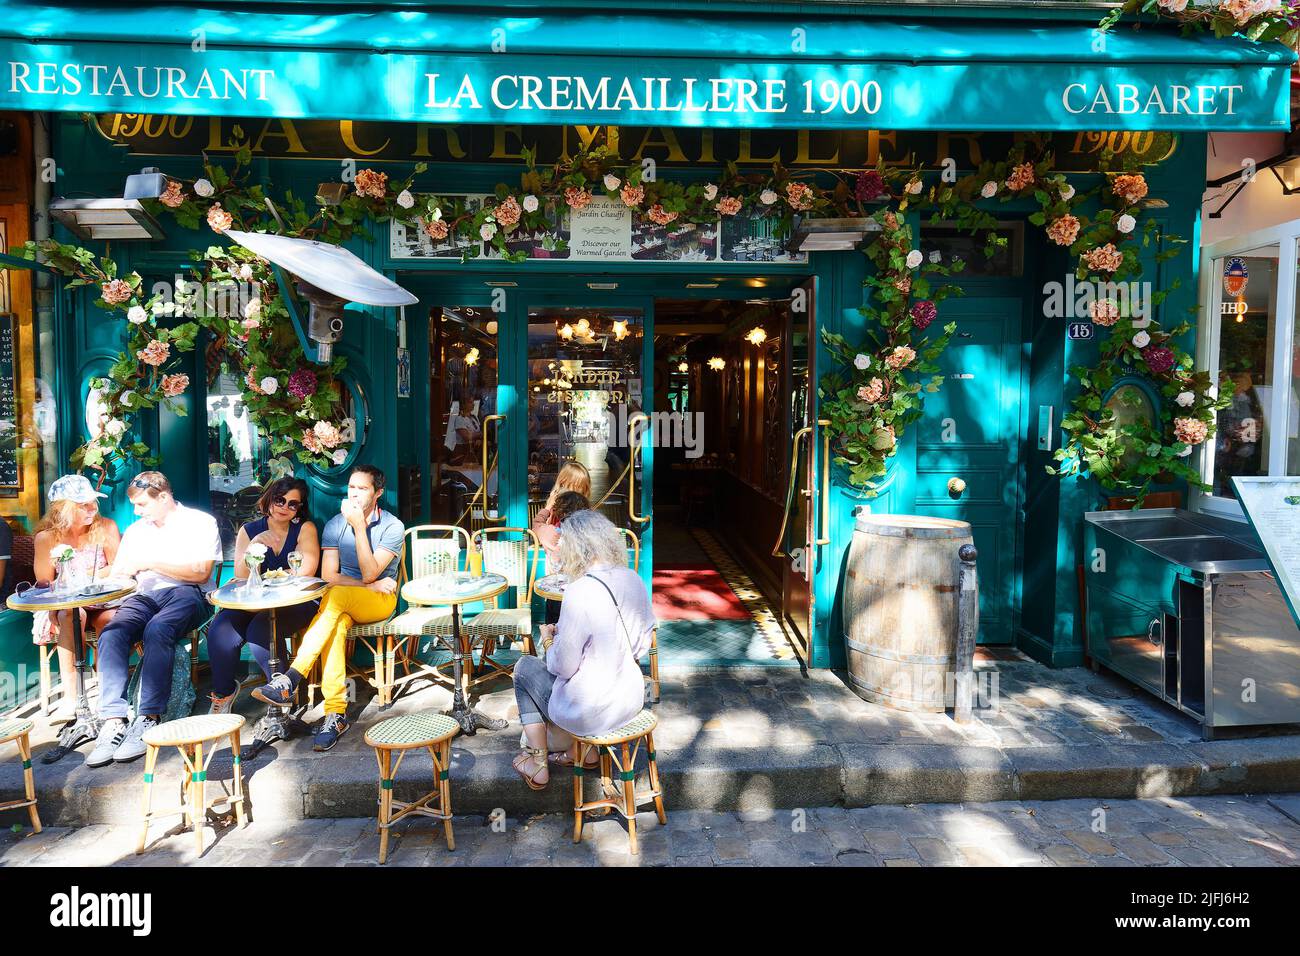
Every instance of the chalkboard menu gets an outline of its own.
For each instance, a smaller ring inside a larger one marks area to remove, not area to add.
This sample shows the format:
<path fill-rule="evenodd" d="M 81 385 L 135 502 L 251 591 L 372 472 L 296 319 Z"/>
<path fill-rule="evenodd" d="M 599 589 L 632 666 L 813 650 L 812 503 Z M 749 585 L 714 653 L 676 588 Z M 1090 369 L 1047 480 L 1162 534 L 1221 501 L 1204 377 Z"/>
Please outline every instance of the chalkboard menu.
<path fill-rule="evenodd" d="M 1232 483 L 1244 512 L 1260 539 L 1277 581 L 1297 622 L 1300 626 L 1300 477 L 1250 477 L 1232 476 Z"/>
<path fill-rule="evenodd" d="M 18 449 L 20 433 L 17 383 L 18 373 L 15 352 L 15 316 L 11 313 L 0 313 L 0 492 L 20 489 L 20 474 L 18 458 Z"/>

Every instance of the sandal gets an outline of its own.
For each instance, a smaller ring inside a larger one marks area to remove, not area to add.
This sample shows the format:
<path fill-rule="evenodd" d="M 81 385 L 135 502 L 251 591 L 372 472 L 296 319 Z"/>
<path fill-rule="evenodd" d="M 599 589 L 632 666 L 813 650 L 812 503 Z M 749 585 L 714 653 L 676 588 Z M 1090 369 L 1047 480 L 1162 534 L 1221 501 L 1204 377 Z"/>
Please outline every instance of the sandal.
<path fill-rule="evenodd" d="M 523 747 L 512 763 L 513 767 L 531 790 L 538 791 L 545 789 L 549 781 L 549 776 L 546 783 L 536 784 L 536 777 L 544 772 L 548 772 L 547 753 L 544 749 L 528 747 Z M 540 765 L 531 775 L 522 770 L 524 762 L 530 759 L 537 759 Z"/>
<path fill-rule="evenodd" d="M 572 752 L 569 750 L 551 752 L 548 756 L 551 763 L 560 767 L 573 767 L 573 761 Z M 599 757 L 599 753 L 594 751 L 590 752 L 588 759 L 592 762 L 583 762 L 584 769 L 591 770 L 598 770 L 600 766 Z"/>

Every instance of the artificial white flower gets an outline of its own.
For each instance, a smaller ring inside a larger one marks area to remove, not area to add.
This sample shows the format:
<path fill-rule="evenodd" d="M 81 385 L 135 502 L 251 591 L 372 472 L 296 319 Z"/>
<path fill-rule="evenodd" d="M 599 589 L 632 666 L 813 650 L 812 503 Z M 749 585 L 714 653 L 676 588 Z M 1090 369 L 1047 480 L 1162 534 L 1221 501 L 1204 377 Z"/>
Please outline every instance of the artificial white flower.
<path fill-rule="evenodd" d="M 1144 331 L 1140 331 L 1132 338 L 1132 344 L 1138 348 L 1144 348 L 1150 344 L 1150 337 L 1148 333 Z"/>
<path fill-rule="evenodd" d="M 163 304 L 162 312 L 167 315 L 171 315 L 175 313 L 176 309 L 176 304 L 173 302 L 168 302 Z"/>
<path fill-rule="evenodd" d="M 355 418 L 343 418 L 339 424 L 339 429 L 342 441 L 347 444 L 353 443 L 356 437 L 355 430 Z"/>
<path fill-rule="evenodd" d="M 53 561 L 60 563 L 70 560 L 75 554 L 75 549 L 66 544 L 57 544 L 51 548 L 50 555 Z"/>
<path fill-rule="evenodd" d="M 1194 446 L 1189 445 L 1181 451 L 1177 453 L 1179 457 L 1185 457 L 1191 454 L 1193 450 Z"/>
<path fill-rule="evenodd" d="M 268 395 L 272 395 L 278 390 L 279 384 L 278 380 L 272 376 L 268 376 L 259 381 L 259 387 L 261 391 Z"/>
<path fill-rule="evenodd" d="M 1206 396 L 1212 401 L 1217 400 L 1218 396 L 1218 390 L 1217 386 L 1212 385 L 1206 389 Z"/>
<path fill-rule="evenodd" d="M 413 207 L 415 203 L 415 199 L 410 191 L 403 189 L 396 198 L 396 202 L 398 206 L 404 209 L 409 209 Z"/>
<path fill-rule="evenodd" d="M 996 181 L 987 181 L 981 189 L 981 194 L 983 198 L 991 198 L 996 195 L 998 189 L 998 185 Z"/>
<path fill-rule="evenodd" d="M 929 261 L 936 264 L 940 262 L 942 257 L 939 250 L 934 250 L 929 253 Z"/>
<path fill-rule="evenodd" d="M 1194 393 L 1190 391 L 1183 391 L 1178 394 L 1175 400 L 1177 404 L 1183 407 L 1189 407 L 1194 404 L 1195 398 Z"/>
<path fill-rule="evenodd" d="M 246 264 L 241 265 L 238 271 L 239 278 L 246 282 L 251 280 L 253 275 L 253 271 L 250 264 L 244 263 Z"/>
<path fill-rule="evenodd" d="M 1075 196 L 1076 190 L 1072 185 L 1068 185 L 1060 192 L 1061 199 L 1067 201 Z"/>
<path fill-rule="evenodd" d="M 765 189 L 760 193 L 759 200 L 765 205 L 770 205 L 776 202 L 778 197 L 774 191 L 769 189 Z"/>
<path fill-rule="evenodd" d="M 141 324 L 148 320 L 148 314 L 144 308 L 138 305 L 131 307 L 128 311 L 127 316 L 129 321 L 134 324 Z"/>
<path fill-rule="evenodd" d="M 923 260 L 923 254 L 918 250 L 914 249 L 907 254 L 906 261 L 907 268 L 914 269 L 920 266 Z"/>
<path fill-rule="evenodd" d="M 341 465 L 346 461 L 348 453 L 347 449 L 339 448 L 332 453 L 331 458 L 334 465 Z"/>
<path fill-rule="evenodd" d="M 1132 215 L 1124 214 L 1116 221 L 1116 227 L 1120 233 L 1127 234 L 1132 232 L 1136 225 L 1136 220 Z"/>
<path fill-rule="evenodd" d="M 130 401 L 136 397 L 134 392 L 131 390 L 126 390 L 119 397 L 119 403 L 121 406 L 129 409 L 131 406 Z"/>
<path fill-rule="evenodd" d="M 603 180 L 606 190 L 611 191 L 618 190 L 621 185 L 621 181 L 618 176 L 617 176 L 612 173 L 606 173 Z"/>
<path fill-rule="evenodd" d="M 494 223 L 487 222 L 482 225 L 480 229 L 480 236 L 485 241 L 491 240 L 498 230 Z"/>
<path fill-rule="evenodd" d="M 718 191 L 718 185 L 711 183 L 706 183 L 703 188 L 704 196 L 707 201 L 712 201 L 716 198 Z"/>
<path fill-rule="evenodd" d="M 860 353 L 855 356 L 854 363 L 855 367 L 859 370 L 866 370 L 870 365 L 870 358 L 864 354 Z"/>
<path fill-rule="evenodd" d="M 244 309 L 244 318 L 249 319 L 259 316 L 262 310 L 262 304 L 259 297 L 253 297 L 246 305 Z"/>
<path fill-rule="evenodd" d="M 522 203 L 522 207 L 525 212 L 531 213 L 536 212 L 539 207 L 539 201 L 536 196 L 531 194 L 524 197 Z"/>
<path fill-rule="evenodd" d="M 211 182 L 204 178 L 200 178 L 194 182 L 194 191 L 199 197 L 207 198 L 212 196 L 214 192 L 214 188 Z"/>
<path fill-rule="evenodd" d="M 905 191 L 910 194 L 915 195 L 919 194 L 922 190 L 923 186 L 923 182 L 919 178 L 917 179 L 909 180 L 905 187 Z"/>
<path fill-rule="evenodd" d="M 250 557 L 256 559 L 260 559 L 265 558 L 268 548 L 266 544 L 259 542 L 253 542 L 248 545 L 246 549 L 246 558 Z"/>
<path fill-rule="evenodd" d="M 124 421 L 120 419 L 108 419 L 103 426 L 103 432 L 108 435 L 115 438 L 119 437 L 126 431 L 126 425 Z"/>
<path fill-rule="evenodd" d="M 163 314 L 165 306 L 164 302 L 160 299 L 153 301 L 151 306 L 151 310 L 154 315 L 159 315 Z"/>

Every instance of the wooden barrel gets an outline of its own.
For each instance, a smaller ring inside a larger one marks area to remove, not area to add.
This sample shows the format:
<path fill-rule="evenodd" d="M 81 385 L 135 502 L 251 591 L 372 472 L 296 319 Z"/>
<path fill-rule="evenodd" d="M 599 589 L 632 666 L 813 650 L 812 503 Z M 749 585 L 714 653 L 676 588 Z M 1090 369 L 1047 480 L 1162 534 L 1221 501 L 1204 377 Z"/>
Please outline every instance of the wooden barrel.
<path fill-rule="evenodd" d="M 862 515 L 858 517 L 849 554 L 843 611 L 850 684 L 860 697 L 904 711 L 943 712 L 954 680 L 958 619 L 959 549 L 973 540 L 968 522 L 913 515 Z"/>

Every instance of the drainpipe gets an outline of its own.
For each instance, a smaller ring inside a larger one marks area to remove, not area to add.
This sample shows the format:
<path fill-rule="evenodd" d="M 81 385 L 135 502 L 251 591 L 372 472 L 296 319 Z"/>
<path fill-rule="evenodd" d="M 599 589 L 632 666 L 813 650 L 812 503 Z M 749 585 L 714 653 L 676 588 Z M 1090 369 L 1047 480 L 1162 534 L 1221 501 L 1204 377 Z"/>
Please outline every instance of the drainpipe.
<path fill-rule="evenodd" d="M 38 269 L 33 271 L 34 283 L 34 332 L 36 337 L 40 379 L 44 382 L 48 397 L 58 397 L 54 393 L 56 377 L 55 296 L 58 290 L 49 272 Z M 51 185 L 43 174 L 47 160 L 52 158 L 50 135 L 52 118 L 50 113 L 32 113 L 33 148 L 35 164 L 33 198 L 33 236 L 39 242 L 52 236 L 49 212 Z M 56 478 L 62 456 L 56 438 L 56 454 L 42 454 L 43 470 L 42 483 L 47 484 Z"/>

